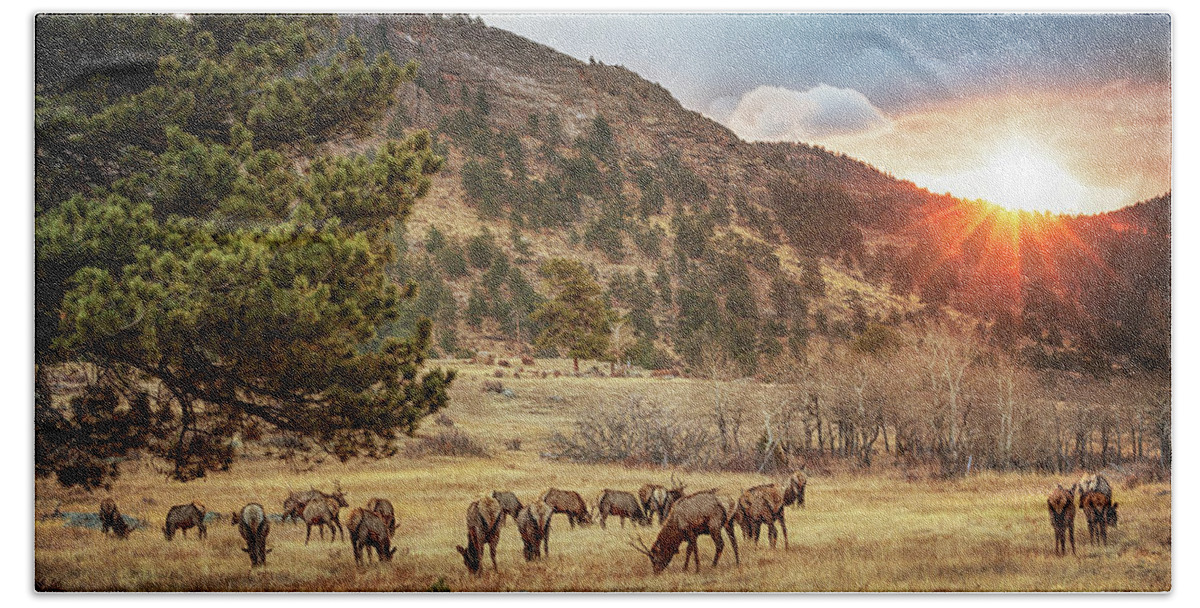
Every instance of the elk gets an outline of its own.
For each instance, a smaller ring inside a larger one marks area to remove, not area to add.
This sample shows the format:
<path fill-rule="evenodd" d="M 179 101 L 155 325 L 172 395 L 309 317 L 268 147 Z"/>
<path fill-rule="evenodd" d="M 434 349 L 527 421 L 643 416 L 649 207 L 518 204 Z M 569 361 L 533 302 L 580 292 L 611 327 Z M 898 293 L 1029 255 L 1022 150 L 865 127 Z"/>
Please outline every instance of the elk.
<path fill-rule="evenodd" d="M 248 554 L 251 561 L 251 567 L 266 566 L 266 555 L 272 550 L 266 548 L 266 539 L 270 531 L 270 524 L 262 506 L 257 503 L 251 503 L 244 506 L 240 512 L 235 512 L 231 518 L 231 525 L 238 527 L 239 533 L 246 543 L 246 547 L 241 549 Z"/>
<path fill-rule="evenodd" d="M 649 525 L 650 521 L 636 498 L 629 492 L 608 489 L 604 489 L 603 493 L 597 501 L 597 511 L 602 529 L 606 529 L 606 519 L 610 516 L 620 517 L 620 522 L 622 529 L 627 518 L 640 525 Z"/>
<path fill-rule="evenodd" d="M 644 484 L 638 491 L 638 497 L 644 512 L 651 523 L 653 522 L 653 516 L 657 513 L 660 526 L 665 517 L 666 509 L 667 491 L 665 487 L 655 484 Z"/>
<path fill-rule="evenodd" d="M 678 552 L 680 543 L 687 542 L 688 546 L 685 555 L 684 571 L 693 556 L 695 557 L 695 570 L 699 572 L 699 557 L 697 539 L 699 535 L 708 534 L 713 540 L 715 547 L 713 566 L 717 566 L 724 547 L 724 542 L 721 536 L 722 529 L 727 534 L 734 549 L 736 563 L 740 563 L 736 538 L 732 526 L 732 517 L 723 502 L 732 506 L 732 500 L 722 501 L 714 491 L 704 491 L 682 498 L 673 504 L 653 545 L 648 550 L 639 537 L 637 545 L 630 543 L 635 549 L 649 557 L 655 574 L 662 572 Z"/>
<path fill-rule="evenodd" d="M 543 502 L 539 501 L 522 508 L 514 519 L 521 535 L 524 546 L 524 555 L 526 562 L 541 557 L 543 545 L 546 557 L 549 557 L 549 543 L 551 508 Z"/>
<path fill-rule="evenodd" d="M 388 535 L 389 539 L 395 536 L 396 523 L 393 505 L 389 500 L 381 498 L 371 498 L 366 505 L 366 509 L 375 513 L 382 519 L 388 531 Z M 347 528 L 353 527 L 348 523 Z"/>
<path fill-rule="evenodd" d="M 581 524 L 591 524 L 592 520 L 584 501 L 578 492 L 560 490 L 556 488 L 550 488 L 538 499 L 545 503 L 551 508 L 552 514 L 563 513 L 567 515 L 572 530 L 577 522 Z"/>
<path fill-rule="evenodd" d="M 1085 476 L 1078 485 L 1079 489 L 1080 505 L 1082 509 L 1084 495 L 1090 492 L 1097 492 L 1103 494 L 1110 504 L 1103 512 L 1106 526 L 1116 526 L 1118 522 L 1117 510 L 1117 503 L 1112 503 L 1112 491 L 1111 486 L 1106 478 L 1101 474 L 1094 474 L 1096 475 Z"/>
<path fill-rule="evenodd" d="M 775 484 L 766 484 L 750 488 L 743 493 L 738 501 L 738 509 L 744 537 L 753 539 L 757 546 L 762 524 L 768 525 L 769 539 L 771 548 L 775 548 L 776 544 L 777 534 L 774 523 L 778 521 L 782 529 L 786 550 L 788 546 L 788 534 L 784 514 L 784 493 Z"/>
<path fill-rule="evenodd" d="M 324 528 L 328 526 L 331 532 L 331 543 L 337 539 L 337 531 L 335 527 L 336 513 L 335 509 L 337 505 L 336 501 L 323 499 L 309 501 L 303 510 L 302 519 L 306 525 L 306 535 L 305 546 L 309 543 L 312 526 L 318 526 L 320 537 L 323 541 Z M 336 528 L 341 528 L 339 521 Z"/>
<path fill-rule="evenodd" d="M 495 555 L 499 537 L 499 529 L 502 516 L 502 511 L 499 502 L 490 496 L 486 496 L 474 502 L 468 508 L 466 518 L 468 538 L 468 546 L 465 548 L 459 544 L 456 548 L 463 558 L 465 565 L 472 574 L 479 574 L 482 569 L 482 550 L 484 543 L 489 546 L 494 571 L 498 571 Z"/>
<path fill-rule="evenodd" d="M 100 502 L 99 512 L 102 528 L 102 533 L 106 533 L 111 529 L 117 538 L 125 539 L 131 530 L 118 509 L 114 501 L 110 498 L 105 498 Z"/>
<path fill-rule="evenodd" d="M 788 479 L 783 494 L 783 505 L 795 505 L 801 507 L 805 507 L 805 491 L 807 483 L 807 475 L 801 470 L 796 470 Z"/>
<path fill-rule="evenodd" d="M 1113 503 L 1103 492 L 1097 491 L 1084 492 L 1080 501 L 1080 507 L 1083 511 L 1087 521 L 1090 544 L 1102 544 L 1107 545 L 1107 527 L 1111 524 L 1115 525 L 1117 503 Z"/>
<path fill-rule="evenodd" d="M 1059 484 L 1048 497 L 1047 504 L 1051 522 L 1055 535 L 1055 554 L 1065 556 L 1067 538 L 1070 540 L 1072 554 L 1075 555 L 1074 522 L 1076 511 L 1076 507 L 1074 503 L 1074 495 L 1077 485 L 1073 485 L 1068 489 Z"/>
<path fill-rule="evenodd" d="M 502 524 L 510 516 L 515 519 L 518 514 L 523 507 L 523 505 L 513 492 L 509 491 L 493 491 L 492 497 L 500 503 L 502 511 Z"/>
<path fill-rule="evenodd" d="M 172 506 L 167 515 L 163 531 L 166 540 L 171 541 L 176 530 L 181 530 L 185 538 L 188 529 L 194 527 L 198 528 L 198 537 L 203 540 L 207 535 L 207 528 L 205 524 L 206 510 L 202 503 L 195 501 L 189 504 Z"/>
<path fill-rule="evenodd" d="M 291 492 L 283 504 L 284 510 L 284 519 L 292 519 L 294 524 L 296 520 L 303 520 L 303 512 L 308 503 L 319 498 L 328 500 L 332 498 L 338 505 L 332 509 L 336 515 L 339 507 L 350 507 L 340 486 L 340 481 L 335 481 L 334 493 L 327 493 L 310 487 L 310 490 L 299 492 Z"/>
<path fill-rule="evenodd" d="M 390 546 L 390 536 L 392 532 L 383 518 L 378 513 L 371 509 L 356 508 L 351 513 L 348 520 L 348 526 L 354 555 L 356 563 L 362 565 L 362 551 L 367 550 L 368 561 L 370 557 L 370 550 L 374 550 L 377 561 L 385 561 L 390 562 L 397 549 Z"/>

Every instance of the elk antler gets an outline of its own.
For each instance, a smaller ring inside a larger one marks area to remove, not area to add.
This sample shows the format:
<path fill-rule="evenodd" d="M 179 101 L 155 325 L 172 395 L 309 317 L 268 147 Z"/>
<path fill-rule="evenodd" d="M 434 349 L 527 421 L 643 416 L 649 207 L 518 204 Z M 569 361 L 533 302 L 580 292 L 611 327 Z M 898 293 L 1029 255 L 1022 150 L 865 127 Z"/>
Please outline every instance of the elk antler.
<path fill-rule="evenodd" d="M 646 547 L 644 542 L 639 533 L 636 538 L 637 542 L 636 545 L 633 541 L 634 537 L 631 535 L 628 544 L 632 547 L 639 552 L 644 554 L 648 556 L 652 555 L 650 550 Z"/>

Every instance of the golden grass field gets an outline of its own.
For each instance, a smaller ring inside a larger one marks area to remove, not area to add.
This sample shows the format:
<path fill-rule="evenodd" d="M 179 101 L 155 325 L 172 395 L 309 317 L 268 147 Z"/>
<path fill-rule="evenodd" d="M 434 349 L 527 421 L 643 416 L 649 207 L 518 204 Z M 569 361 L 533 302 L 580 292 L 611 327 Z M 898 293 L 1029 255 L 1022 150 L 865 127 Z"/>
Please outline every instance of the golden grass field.
<path fill-rule="evenodd" d="M 669 483 L 670 471 L 556 462 L 539 457 L 552 431 L 567 431 L 577 412 L 634 393 L 679 407 L 702 402 L 709 385 L 695 380 L 567 378 L 503 380 L 517 395 L 511 399 L 479 390 L 491 367 L 454 364 L 460 371 L 448 413 L 458 428 L 480 439 L 494 455 L 490 458 L 425 457 L 323 464 L 313 472 L 297 473 L 278 460 L 244 459 L 232 471 L 185 484 L 167 481 L 147 463 L 130 463 L 110 494 L 125 513 L 151 522 L 123 541 L 53 519 L 39 520 L 35 529 L 35 578 L 40 589 L 172 591 L 424 591 L 440 581 L 453 591 L 543 590 L 548 591 L 1165 591 L 1171 589 L 1171 485 L 1114 486 L 1122 520 L 1106 547 L 1089 546 L 1082 513 L 1076 519 L 1077 556 L 1055 557 L 1045 499 L 1054 483 L 1071 479 L 1029 474 L 975 474 L 963 479 L 909 481 L 883 457 L 871 471 L 810 475 L 806 508 L 787 508 L 790 549 L 756 546 L 739 538 L 742 562 L 736 566 L 729 545 L 718 567 L 710 567 L 714 546 L 708 537 L 700 538 L 701 572 L 681 572 L 682 552 L 663 574 L 653 575 L 648 559 L 628 546 L 630 535 L 638 531 L 649 545 L 658 528 L 623 528 L 612 518 L 606 531 L 597 525 L 570 529 L 564 515 L 553 518 L 549 559 L 526 564 L 519 535 L 511 520 L 501 532 L 496 573 L 487 558 L 482 576 L 470 576 L 454 546 L 466 542 L 464 518 L 468 503 L 492 489 L 512 489 L 525 502 L 552 486 L 577 490 L 590 502 L 603 487 L 635 491 L 643 482 Z M 397 510 L 396 559 L 357 567 L 348 541 L 304 543 L 304 525 L 273 524 L 267 567 L 251 572 L 238 531 L 225 520 L 210 523 L 208 539 L 198 541 L 194 531 L 167 543 L 160 530 L 168 507 L 196 499 L 223 515 L 255 500 L 277 514 L 289 489 L 328 488 L 338 479 L 353 508 L 376 496 L 390 498 Z M 96 511 L 104 492 L 89 494 L 39 479 L 36 485 L 36 511 Z M 756 474 L 678 472 L 691 489 L 718 487 L 731 494 L 770 479 Z M 730 387 L 731 393 L 767 398 L 772 387 L 741 383 Z M 506 451 L 504 443 L 515 436 L 524 440 L 521 451 Z M 442 430 L 428 420 L 422 434 Z"/>

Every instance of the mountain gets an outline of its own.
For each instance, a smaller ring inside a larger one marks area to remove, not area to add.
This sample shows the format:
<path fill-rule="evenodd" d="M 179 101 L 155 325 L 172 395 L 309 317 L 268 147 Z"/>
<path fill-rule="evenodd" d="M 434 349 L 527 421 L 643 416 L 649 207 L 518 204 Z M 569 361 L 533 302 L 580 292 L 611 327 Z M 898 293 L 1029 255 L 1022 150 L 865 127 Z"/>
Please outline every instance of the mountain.
<path fill-rule="evenodd" d="M 389 333 L 406 333 L 421 315 L 433 318 L 439 354 L 450 356 L 481 350 L 527 351 L 539 327 L 529 314 L 545 298 L 537 272 L 540 263 L 555 256 L 579 259 L 590 267 L 632 334 L 619 355 L 647 366 L 697 366 L 706 351 L 719 350 L 746 373 L 780 353 L 804 353 L 812 340 L 855 341 L 871 326 L 901 326 L 947 315 L 975 320 L 981 339 L 1020 354 L 1033 365 L 1102 374 L 1118 369 L 1170 370 L 1170 195 L 1097 216 L 1075 217 L 1008 211 L 983 203 L 934 194 L 844 155 L 801 143 L 751 143 L 681 104 L 665 89 L 622 67 L 582 61 L 466 16 L 358 15 L 340 18 L 341 49 L 353 34 L 371 58 L 381 53 L 420 65 L 415 79 L 401 86 L 394 106 L 377 130 L 346 135 L 330 145 L 338 151 L 367 152 L 388 138 L 421 128 L 433 133 L 435 150 L 447 159 L 429 194 L 412 209 L 393 276 L 419 284 L 418 295 Z M 136 89 L 153 76 L 151 58 L 171 52 L 170 42 L 79 40 L 84 49 L 38 47 L 47 87 L 64 88 L 100 72 L 115 86 Z M 302 166 L 314 151 L 297 149 L 294 160 Z"/>

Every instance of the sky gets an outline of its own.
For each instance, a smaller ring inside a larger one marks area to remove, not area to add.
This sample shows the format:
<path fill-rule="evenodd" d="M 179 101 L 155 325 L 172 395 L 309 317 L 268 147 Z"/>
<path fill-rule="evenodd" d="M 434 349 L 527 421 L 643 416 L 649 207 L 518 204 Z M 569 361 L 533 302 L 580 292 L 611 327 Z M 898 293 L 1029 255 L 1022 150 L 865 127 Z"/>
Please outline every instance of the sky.
<path fill-rule="evenodd" d="M 667 88 L 685 106 L 722 123 L 747 141 L 798 141 L 843 152 L 931 190 L 1022 208 L 1089 213 L 1115 209 L 1171 190 L 1171 17 L 1166 14 L 881 14 L 877 13 L 771 14 L 703 13 L 615 14 L 581 13 L 481 14 L 486 23 L 535 40 L 580 59 L 622 65 Z"/>

